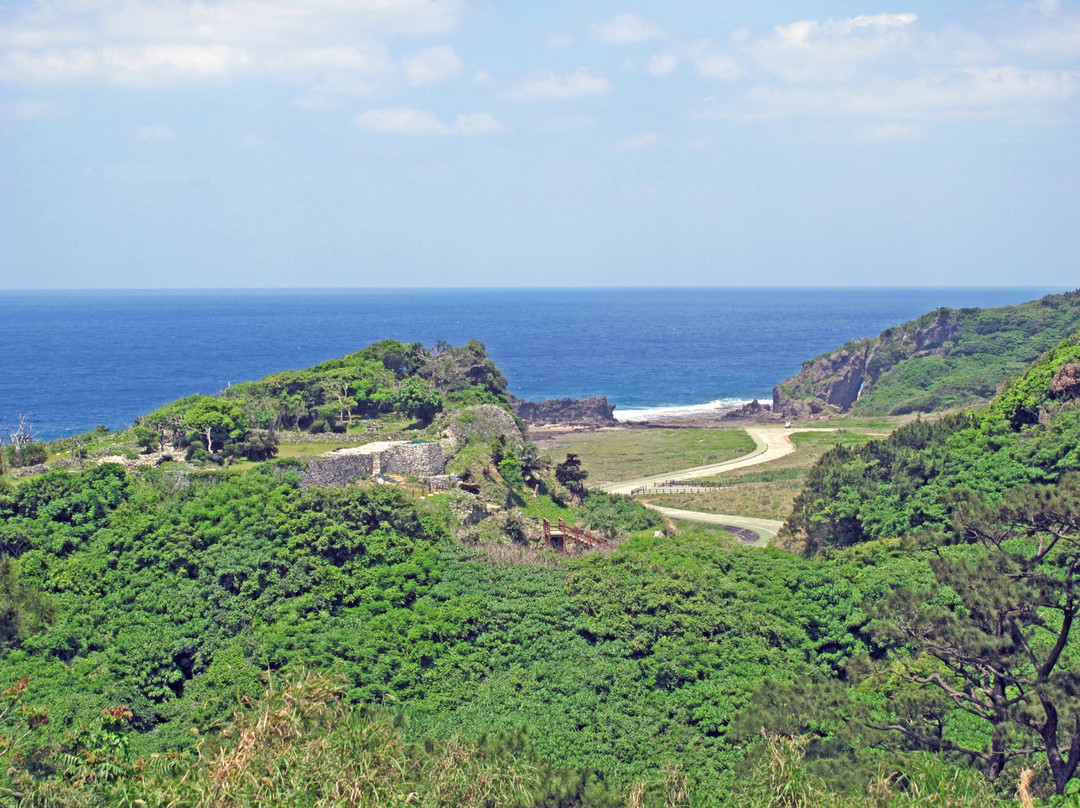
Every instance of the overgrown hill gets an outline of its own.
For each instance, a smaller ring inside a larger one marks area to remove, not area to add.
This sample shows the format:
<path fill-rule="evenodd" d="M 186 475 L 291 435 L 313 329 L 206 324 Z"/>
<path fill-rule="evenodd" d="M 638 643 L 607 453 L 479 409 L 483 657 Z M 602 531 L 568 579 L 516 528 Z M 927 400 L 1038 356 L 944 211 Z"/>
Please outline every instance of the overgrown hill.
<path fill-rule="evenodd" d="M 858 339 L 803 364 L 802 371 L 778 384 L 773 393 L 773 411 L 786 417 L 803 418 L 813 415 L 851 412 L 862 415 L 924 413 L 981 405 L 994 396 L 1000 385 L 1080 327 L 1080 290 L 1017 305 L 988 309 L 940 309 L 869 338 Z"/>
<path fill-rule="evenodd" d="M 887 600 L 903 586 L 931 587 L 934 556 L 875 547 L 811 558 L 739 546 L 712 529 L 696 526 L 671 536 L 660 518 L 631 500 L 585 490 L 586 471 L 570 457 L 553 469 L 537 462 L 502 403 L 475 403 L 499 394 L 498 374 L 478 350 L 401 351 L 402 343 L 381 343 L 344 359 L 235 387 L 219 398 L 195 399 L 192 413 L 223 401 L 270 433 L 312 427 L 347 399 L 331 427 L 366 431 L 371 422 L 409 433 L 450 431 L 455 437 L 454 470 L 473 489 L 427 495 L 370 480 L 326 489 L 303 484 L 295 458 L 229 468 L 103 464 L 74 473 L 54 471 L 0 487 L 0 804 L 98 806 L 290 805 L 299 808 L 514 805 L 523 808 L 825 806 L 836 808 L 905 808 L 932 803 L 974 808 L 1004 805 L 969 754 L 932 752 L 890 729 L 914 718 L 963 748 L 980 749 L 998 737 L 950 703 L 896 683 L 922 660 L 905 658 L 899 674 L 871 679 L 859 673 L 893 642 L 872 617 L 899 611 Z M 1080 349 L 1067 343 L 982 416 L 910 434 L 910 450 L 970 428 L 986 454 L 1008 446 L 1016 463 L 1053 474 L 1073 466 L 1080 435 L 1060 431 L 1080 395 Z M 601 552 L 563 555 L 530 546 L 529 515 L 578 522 L 619 541 Z M 417 378 L 451 403 L 426 426 L 402 423 L 402 410 L 378 402 L 397 393 Z M 941 472 L 917 459 L 908 465 L 910 480 L 934 481 Z M 904 493 L 877 503 L 875 514 L 903 513 Z M 195 444 L 201 436 L 180 418 L 179 435 Z M 1048 795 L 1052 785 L 1041 768 L 1033 787 Z M 1031 755 L 1003 770 L 1013 782 Z M 213 430 L 202 450 L 221 454 Z M 1003 465 L 1002 486 L 1019 473 Z M 298 417 L 282 409 L 296 396 Z M 822 489 L 822 502 L 844 499 Z"/>
<path fill-rule="evenodd" d="M 825 455 L 810 475 L 785 530 L 812 548 L 825 544 L 850 545 L 873 539 L 904 535 L 922 528 L 946 528 L 950 519 L 950 504 L 959 490 L 981 493 L 996 502 L 1010 489 L 1027 484 L 1054 484 L 1069 472 L 1080 471 L 1080 333 L 1063 341 L 1020 375 L 984 409 L 976 413 L 959 413 L 934 421 L 917 421 L 895 431 L 889 438 L 857 447 L 840 447 Z"/>
<path fill-rule="evenodd" d="M 196 459 L 220 460 L 229 456 L 263 459 L 274 454 L 276 433 L 283 430 L 344 433 L 373 418 L 394 414 L 426 424 L 445 408 L 490 403 L 510 409 L 505 377 L 487 356 L 484 344 L 474 340 L 459 348 L 442 343 L 429 350 L 419 344 L 385 340 L 341 358 L 325 362 L 308 369 L 276 373 L 261 380 L 232 385 L 219 396 L 194 395 L 178 400 L 138 419 L 135 428 L 136 440 L 147 451 L 169 444 L 178 447 L 195 447 Z"/>

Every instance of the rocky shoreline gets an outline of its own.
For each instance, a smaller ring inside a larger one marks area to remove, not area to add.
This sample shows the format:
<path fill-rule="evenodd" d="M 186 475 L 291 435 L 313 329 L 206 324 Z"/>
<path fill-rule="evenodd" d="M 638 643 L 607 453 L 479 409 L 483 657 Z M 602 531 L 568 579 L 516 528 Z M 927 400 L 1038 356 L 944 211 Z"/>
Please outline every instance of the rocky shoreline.
<path fill-rule="evenodd" d="M 725 426 L 756 424 L 774 424 L 784 418 L 773 413 L 770 404 L 755 400 L 738 406 L 688 407 L 683 413 L 659 410 L 652 417 L 621 420 L 614 417 L 615 406 L 608 403 L 605 395 L 582 399 L 554 399 L 543 402 L 531 402 L 515 399 L 511 401 L 514 411 L 527 425 L 529 439 L 542 445 L 546 440 L 569 433 L 637 429 L 666 429 L 715 428 Z"/>

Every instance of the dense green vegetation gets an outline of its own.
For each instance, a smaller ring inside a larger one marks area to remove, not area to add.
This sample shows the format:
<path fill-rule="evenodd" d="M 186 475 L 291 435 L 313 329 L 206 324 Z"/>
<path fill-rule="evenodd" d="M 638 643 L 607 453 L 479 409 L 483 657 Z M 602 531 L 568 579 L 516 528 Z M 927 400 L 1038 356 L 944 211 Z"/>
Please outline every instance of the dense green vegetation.
<path fill-rule="evenodd" d="M 847 546 L 871 539 L 900 536 L 922 528 L 944 528 L 950 524 L 952 494 L 961 489 L 984 493 L 995 501 L 1006 491 L 1021 484 L 1054 483 L 1065 473 L 1080 470 L 1080 410 L 1075 405 L 1077 389 L 1073 380 L 1080 354 L 1080 339 L 1074 337 L 1062 343 L 1016 380 L 987 408 L 977 414 L 957 414 L 934 421 L 917 421 L 895 431 L 888 439 L 857 447 L 841 447 L 826 455 L 811 473 L 788 522 L 789 533 L 812 548 L 825 544 Z"/>
<path fill-rule="evenodd" d="M 324 489 L 302 487 L 292 459 L 230 469 L 195 470 L 170 463 L 129 472 L 115 464 L 43 474 L 0 489 L 0 805 L 574 806 L 980 806 L 1012 804 L 1019 780 L 1023 806 L 1071 789 L 1080 757 L 1080 663 L 1074 641 L 1080 602 L 1079 338 L 1059 345 L 981 413 L 913 423 L 880 442 L 840 434 L 806 439 L 824 454 L 799 497 L 787 540 L 803 553 L 742 547 L 718 530 L 697 526 L 675 533 L 660 517 L 627 499 L 589 491 L 590 469 L 573 453 L 554 466 L 544 462 L 500 406 L 481 406 L 499 382 L 479 352 L 420 354 L 415 372 L 382 371 L 390 408 L 425 398 L 418 378 L 442 396 L 444 412 L 413 413 L 458 436 L 452 464 L 464 487 L 426 498 L 372 483 Z M 539 549 L 535 516 L 581 524 L 619 540 L 615 551 L 563 555 Z M 253 420 L 254 404 L 283 394 L 271 385 L 183 405 L 186 411 Z M 345 424 L 383 406 L 367 399 L 338 412 Z M 786 480 L 791 468 L 746 471 L 755 484 Z M 310 376 L 361 367 L 352 358 Z M 210 425 L 205 451 L 225 438 Z M 326 414 L 310 409 L 291 428 Z"/>
<path fill-rule="evenodd" d="M 803 732 L 832 716 L 832 724 L 817 741 L 856 751 L 856 742 L 843 736 L 859 727 L 858 745 L 880 732 L 899 735 L 916 745 L 970 762 L 996 782 L 1015 760 L 1024 760 L 1053 791 L 1066 792 L 1080 762 L 1080 656 L 1075 643 L 1080 557 L 1080 336 L 1068 339 L 1042 357 L 980 413 L 950 416 L 934 423 L 916 422 L 896 431 L 889 439 L 855 448 L 841 447 L 822 458 L 801 494 L 786 537 L 812 554 L 875 559 L 884 546 L 903 550 L 915 573 L 869 609 L 876 652 L 848 666 L 851 687 L 819 679 L 794 701 L 782 685 L 772 689 L 774 726 L 800 726 Z"/>
<path fill-rule="evenodd" d="M 20 748 L 64 750 L 68 734 L 121 704 L 126 712 L 124 742 L 130 756 L 193 748 L 193 731 L 213 731 L 225 722 L 240 698 L 254 700 L 264 687 L 263 672 L 299 661 L 340 672 L 352 702 L 403 704 L 416 734 L 477 736 L 527 725 L 538 753 L 555 766 L 600 772 L 618 787 L 663 782 L 663 767 L 680 766 L 696 782 L 721 784 L 740 755 L 723 731 L 768 670 L 803 674 L 829 664 L 826 652 L 856 640 L 831 635 L 822 626 L 842 631 L 847 609 L 820 572 L 789 556 L 783 585 L 776 575 L 778 557 L 717 545 L 716 541 L 637 539 L 615 554 L 550 565 L 493 566 L 450 539 L 451 516 L 439 501 L 413 501 L 384 487 L 304 491 L 271 466 L 240 474 L 147 472 L 136 478 L 106 464 L 81 474 L 53 473 L 28 482 L 5 496 L 2 540 L 5 551 L 3 689 L 28 678 L 19 700 L 50 720 L 36 724 Z M 50 767 L 26 759 L 26 776 L 47 777 Z"/>
<path fill-rule="evenodd" d="M 303 664 L 339 675 L 344 701 L 310 726 L 327 726 L 326 749 L 376 736 L 418 766 L 424 785 L 399 785 L 421 793 L 436 787 L 426 766 L 456 744 L 464 744 L 460 766 L 486 765 L 527 773 L 546 766 L 566 773 L 543 782 L 573 791 L 583 805 L 619 804 L 635 793 L 645 804 L 723 804 L 732 794 L 752 792 L 761 721 L 751 700 L 769 680 L 835 680 L 850 659 L 872 648 L 869 608 L 889 591 L 889 581 L 912 580 L 920 566 L 898 553 L 868 567 L 845 559 L 816 561 L 735 546 L 707 530 L 656 539 L 645 529 L 613 554 L 497 564 L 484 548 L 463 546 L 449 534 L 455 526 L 450 499 L 415 500 L 384 487 L 303 491 L 289 475 L 269 466 L 243 473 L 146 471 L 136 478 L 108 464 L 77 475 L 56 472 L 27 482 L 3 497 L 3 643 L 0 683 L 13 707 L 0 721 L 11 791 L 78 794 L 84 804 L 112 804 L 119 792 L 133 799 L 171 793 L 199 805 L 196 790 L 215 782 L 208 767 L 194 780 L 180 777 L 196 754 L 210 768 L 236 709 L 253 725 L 268 672 Z M 879 767 L 896 764 L 897 742 L 866 751 L 852 777 L 828 787 L 858 791 Z M 382 704 L 402 713 L 404 728 L 390 738 L 386 721 L 343 705 Z M 469 740 L 518 732 L 527 726 L 527 741 L 481 753 Z M 623 499 L 601 496 L 594 508 L 616 507 L 631 522 L 636 515 Z M 297 745 L 306 767 L 330 765 L 313 751 Z M 292 804 L 340 804 L 297 795 L 281 785 Z M 432 738 L 424 753 L 402 751 L 402 743 Z"/>
<path fill-rule="evenodd" d="M 277 453 L 276 433 L 282 429 L 303 430 L 313 433 L 349 431 L 380 415 L 396 413 L 426 425 L 448 404 L 458 406 L 487 403 L 509 406 L 505 378 L 486 354 L 485 345 L 475 340 L 460 348 L 441 343 L 431 349 L 387 339 L 355 353 L 303 370 L 280 372 L 263 379 L 231 386 L 219 396 L 194 395 L 178 400 L 140 418 L 133 429 L 135 440 L 145 452 L 170 446 L 187 450 L 187 459 L 221 462 L 228 458 L 268 459 Z"/>

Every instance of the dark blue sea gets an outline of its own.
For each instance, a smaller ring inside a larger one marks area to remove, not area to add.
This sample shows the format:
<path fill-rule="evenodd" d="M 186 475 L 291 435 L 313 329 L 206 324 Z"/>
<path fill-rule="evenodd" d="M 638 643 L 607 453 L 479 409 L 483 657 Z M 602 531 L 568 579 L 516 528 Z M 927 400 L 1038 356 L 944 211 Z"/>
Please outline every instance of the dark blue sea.
<path fill-rule="evenodd" d="M 196 392 L 209 393 L 280 370 L 301 368 L 354 351 L 380 339 L 460 344 L 479 338 L 508 378 L 513 394 L 528 399 L 604 394 L 621 410 L 700 404 L 722 400 L 770 399 L 773 386 L 799 369 L 802 362 L 854 338 L 868 336 L 942 306 L 998 306 L 1030 300 L 1061 288 L 991 289 L 729 289 L 357 290 L 0 292 L 0 428 L 14 421 L 19 413 L 30 415 L 38 436 L 49 439 L 104 425 L 115 429 L 175 398 Z"/>

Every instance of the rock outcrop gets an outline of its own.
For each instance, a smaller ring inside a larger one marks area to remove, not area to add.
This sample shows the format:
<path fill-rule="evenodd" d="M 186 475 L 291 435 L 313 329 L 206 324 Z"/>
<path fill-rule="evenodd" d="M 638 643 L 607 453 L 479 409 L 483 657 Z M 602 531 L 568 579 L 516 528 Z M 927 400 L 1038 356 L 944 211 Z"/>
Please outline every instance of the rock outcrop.
<path fill-rule="evenodd" d="M 1014 305 L 983 309 L 940 309 L 883 332 L 876 337 L 855 340 L 804 364 L 801 372 L 783 381 L 774 389 L 773 411 L 784 418 L 801 419 L 851 411 L 863 415 L 923 413 L 977 407 L 990 401 L 1006 382 L 1080 328 L 1080 289 Z M 1056 381 L 1060 397 L 1072 396 L 1071 389 L 1080 390 L 1080 371 L 1064 371 Z"/>
<path fill-rule="evenodd" d="M 1080 365 L 1074 361 L 1070 361 L 1062 366 L 1056 373 L 1051 381 L 1050 388 L 1051 393 L 1057 398 L 1080 398 Z"/>
<path fill-rule="evenodd" d="M 519 454 L 524 444 L 524 438 L 514 417 L 503 408 L 492 404 L 483 404 L 466 407 L 449 413 L 440 422 L 443 447 L 447 457 L 452 457 L 473 440 L 488 443 L 494 440 L 501 440 L 513 451 Z"/>
<path fill-rule="evenodd" d="M 613 415 L 615 406 L 608 403 L 606 396 L 598 396 L 581 399 L 551 399 L 541 402 L 534 402 L 522 400 L 511 397 L 511 404 L 516 414 L 527 423 L 535 426 L 555 424 L 571 426 L 609 426 L 618 423 Z"/>
<path fill-rule="evenodd" d="M 777 418 L 772 412 L 770 404 L 762 404 L 756 399 L 726 413 L 722 417 L 726 420 L 769 420 Z"/>
<path fill-rule="evenodd" d="M 773 412 L 786 418 L 803 419 L 846 412 L 865 394 L 871 391 L 880 377 L 903 360 L 934 355 L 945 356 L 950 343 L 956 336 L 964 317 L 977 310 L 943 308 L 910 322 L 885 331 L 876 337 L 859 339 L 805 363 L 799 373 L 780 383 L 773 391 Z"/>

